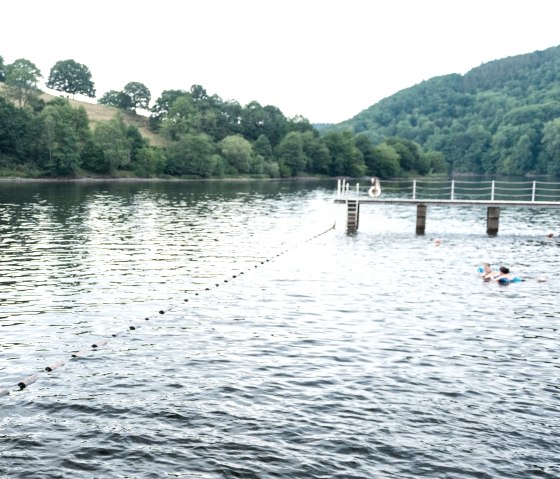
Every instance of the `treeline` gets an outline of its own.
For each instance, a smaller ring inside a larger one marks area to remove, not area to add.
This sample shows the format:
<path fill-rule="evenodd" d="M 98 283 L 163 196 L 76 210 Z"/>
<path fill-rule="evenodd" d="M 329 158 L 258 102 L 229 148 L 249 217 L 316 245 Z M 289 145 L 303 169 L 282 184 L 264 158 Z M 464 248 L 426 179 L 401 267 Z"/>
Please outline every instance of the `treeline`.
<path fill-rule="evenodd" d="M 338 176 L 395 176 L 410 173 L 424 174 L 446 171 L 445 161 L 441 153 L 425 150 L 417 143 L 405 138 L 388 137 L 373 145 L 367 135 L 333 131 L 323 135 L 303 117 L 288 118 L 274 105 L 261 106 L 256 100 L 242 107 L 237 101 L 224 101 L 217 95 L 209 95 L 201 85 L 194 85 L 188 90 L 166 90 L 153 102 L 148 88 L 140 82 L 130 82 L 120 91 L 108 91 L 97 102 L 133 114 L 139 109 L 149 115 L 149 127 L 164 140 L 165 146 L 151 145 L 137 127 L 125 121 L 125 116 L 117 114 L 110 120 L 91 123 L 84 107 L 73 107 L 66 98 L 56 98 L 47 102 L 41 100 L 37 84 L 42 75 L 35 65 L 25 58 L 6 65 L 0 56 L 0 175 L 67 177 L 79 175 L 202 178 L 244 177 L 269 178 L 311 175 Z M 72 60 L 58 61 L 52 68 L 46 86 L 73 96 L 79 93 L 95 99 L 95 88 L 89 68 Z"/>
<path fill-rule="evenodd" d="M 366 109 L 350 120 L 327 128 L 323 131 L 350 131 L 355 134 L 363 134 L 374 144 L 383 142 L 389 135 L 405 138 L 418 144 L 425 150 L 434 150 L 443 153 L 449 173 L 471 173 L 517 175 L 536 174 L 560 175 L 560 46 L 545 50 L 489 62 L 473 69 L 463 76 L 455 74 L 434 78 L 399 92 Z"/>

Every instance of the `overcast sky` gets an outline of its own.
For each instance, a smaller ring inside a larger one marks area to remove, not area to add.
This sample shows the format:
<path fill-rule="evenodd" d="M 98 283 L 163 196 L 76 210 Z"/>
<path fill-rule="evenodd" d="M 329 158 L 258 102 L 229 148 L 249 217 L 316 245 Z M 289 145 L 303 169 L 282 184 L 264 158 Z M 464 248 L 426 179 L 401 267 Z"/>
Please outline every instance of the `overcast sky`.
<path fill-rule="evenodd" d="M 70 0 L 28 0 L 3 2 L 0 12 L 0 53 L 6 64 L 23 57 L 31 61 L 41 70 L 45 82 L 56 61 L 72 59 L 89 67 L 99 97 L 109 90 L 121 90 L 130 81 L 142 82 L 150 89 L 154 102 L 165 89 L 189 89 L 194 84 L 201 84 L 210 95 L 216 94 L 225 100 L 236 100 L 243 105 L 254 100 L 261 104 L 278 106 L 287 117 L 302 115 L 314 123 L 344 121 L 385 97 L 432 77 L 452 73 L 463 74 L 485 62 L 560 45 L 560 2 L 556 0 L 151 0 L 100 0 L 93 2 Z"/>

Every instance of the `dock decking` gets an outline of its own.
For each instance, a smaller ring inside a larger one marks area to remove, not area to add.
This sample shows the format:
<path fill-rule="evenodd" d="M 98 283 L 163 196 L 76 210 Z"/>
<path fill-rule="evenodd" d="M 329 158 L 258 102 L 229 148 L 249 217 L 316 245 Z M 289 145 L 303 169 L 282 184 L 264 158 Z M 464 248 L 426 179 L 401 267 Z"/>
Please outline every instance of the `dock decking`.
<path fill-rule="evenodd" d="M 361 205 L 415 205 L 417 209 L 416 234 L 425 234 L 427 206 L 478 206 L 487 208 L 487 235 L 494 235 L 498 234 L 500 209 L 504 207 L 560 208 L 560 183 L 536 181 L 526 182 L 514 182 L 490 180 L 486 181 L 430 180 L 394 180 L 381 182 L 381 195 L 373 198 L 368 194 L 370 187 L 361 188 L 358 182 L 353 188 L 345 179 L 339 179 L 335 204 L 347 204 L 347 228 L 349 232 L 357 231 L 359 224 L 359 213 Z"/>

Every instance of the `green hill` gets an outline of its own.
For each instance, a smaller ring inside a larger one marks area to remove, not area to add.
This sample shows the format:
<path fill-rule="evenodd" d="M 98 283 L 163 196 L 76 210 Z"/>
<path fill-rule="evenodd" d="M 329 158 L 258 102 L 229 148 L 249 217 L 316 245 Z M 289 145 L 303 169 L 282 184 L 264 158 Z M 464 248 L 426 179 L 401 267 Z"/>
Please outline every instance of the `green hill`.
<path fill-rule="evenodd" d="M 414 141 L 426 150 L 434 150 L 443 153 L 451 173 L 499 173 L 517 175 L 535 173 L 560 175 L 560 46 L 489 62 L 471 70 L 464 75 L 454 74 L 433 78 L 399 92 L 378 102 L 345 122 L 323 128 L 321 133 L 349 130 L 356 134 L 363 134 L 376 145 L 388 137 L 399 137 Z"/>
<path fill-rule="evenodd" d="M 92 129 L 97 122 L 108 121 L 118 113 L 122 115 L 125 122 L 138 128 L 143 137 L 149 140 L 150 144 L 156 146 L 164 146 L 168 143 L 162 136 L 155 133 L 148 128 L 148 118 L 129 111 L 121 110 L 114 107 L 91 103 L 67 98 L 69 102 L 74 108 L 83 107 L 87 113 Z M 57 97 L 48 93 L 41 92 L 39 97 L 47 103 Z M 5 88 L 4 84 L 0 82 L 0 92 Z"/>
<path fill-rule="evenodd" d="M 138 128 L 143 137 L 149 140 L 150 144 L 154 146 L 164 146 L 168 143 L 162 136 L 155 133 L 148 128 L 148 118 L 129 111 L 121 110 L 114 107 L 75 100 L 73 99 L 68 99 L 69 103 L 75 108 L 82 107 L 86 110 L 91 126 L 94 127 L 97 122 L 108 121 L 118 113 L 122 115 L 125 122 Z M 41 96 L 46 103 L 56 97 L 47 93 L 42 93 Z"/>

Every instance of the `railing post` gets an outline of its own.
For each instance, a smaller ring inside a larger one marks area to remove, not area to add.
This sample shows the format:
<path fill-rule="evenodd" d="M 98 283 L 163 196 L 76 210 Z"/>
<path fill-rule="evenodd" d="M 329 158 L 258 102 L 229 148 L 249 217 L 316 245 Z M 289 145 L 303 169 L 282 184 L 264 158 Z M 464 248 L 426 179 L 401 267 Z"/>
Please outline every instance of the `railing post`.
<path fill-rule="evenodd" d="M 356 183 L 356 195 L 358 198 L 359 194 L 359 183 Z"/>
<path fill-rule="evenodd" d="M 453 179 L 451 182 L 451 200 L 454 200 L 454 190 L 455 182 Z"/>
<path fill-rule="evenodd" d="M 413 187 L 412 198 L 413 200 L 416 199 L 416 179 L 414 179 L 413 182 Z"/>
<path fill-rule="evenodd" d="M 533 181 L 532 192 L 532 197 L 531 201 L 533 202 L 535 201 L 536 193 L 536 181 Z"/>
<path fill-rule="evenodd" d="M 495 180 L 492 180 L 491 187 L 491 201 L 494 201 L 495 189 Z"/>
<path fill-rule="evenodd" d="M 340 177 L 337 181 L 337 197 L 340 198 L 341 194 L 341 181 Z"/>

